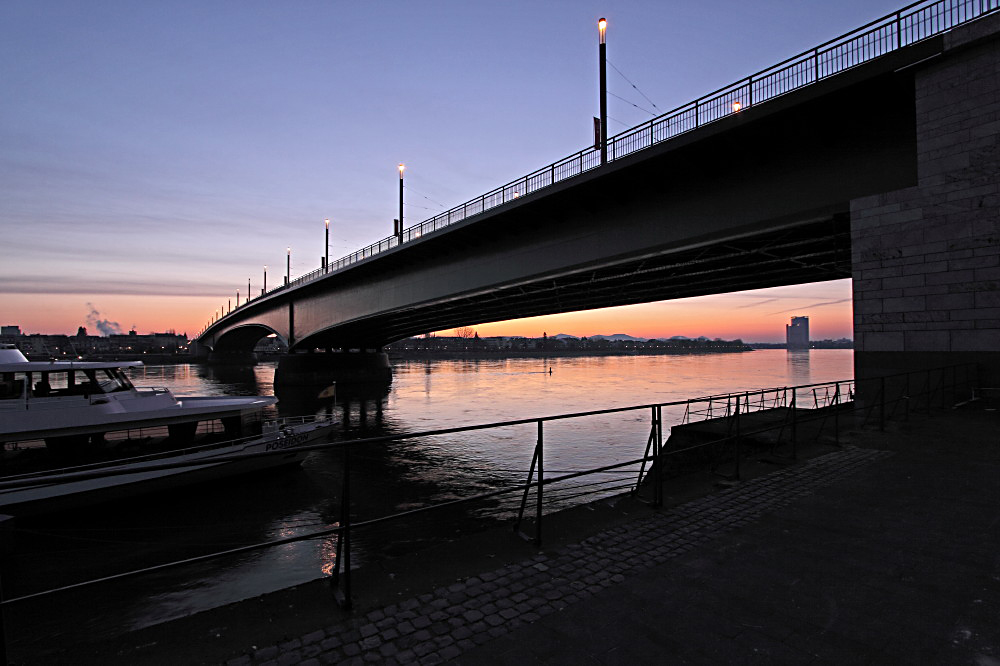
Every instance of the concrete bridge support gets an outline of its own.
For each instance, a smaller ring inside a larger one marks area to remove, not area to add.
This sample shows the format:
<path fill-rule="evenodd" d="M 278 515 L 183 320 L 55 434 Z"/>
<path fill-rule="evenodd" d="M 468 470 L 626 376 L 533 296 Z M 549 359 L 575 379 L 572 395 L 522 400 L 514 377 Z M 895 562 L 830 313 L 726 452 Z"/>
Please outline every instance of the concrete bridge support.
<path fill-rule="evenodd" d="M 345 351 L 339 352 L 286 354 L 280 358 L 275 374 L 275 386 L 297 386 L 324 387 L 336 382 L 341 387 L 354 385 L 377 384 L 387 384 L 391 381 L 392 373 L 387 354 L 380 351 Z"/>
<path fill-rule="evenodd" d="M 257 356 L 254 352 L 238 351 L 211 351 L 204 360 L 210 364 L 217 365 L 252 366 L 256 364 L 258 360 Z"/>
<path fill-rule="evenodd" d="M 944 35 L 944 55 L 921 65 L 915 75 L 918 181 L 915 186 L 853 200 L 851 206 L 856 378 L 860 380 L 871 376 L 969 361 L 978 363 L 985 386 L 1000 386 L 1000 39 L 1000 17 L 994 16 Z"/>

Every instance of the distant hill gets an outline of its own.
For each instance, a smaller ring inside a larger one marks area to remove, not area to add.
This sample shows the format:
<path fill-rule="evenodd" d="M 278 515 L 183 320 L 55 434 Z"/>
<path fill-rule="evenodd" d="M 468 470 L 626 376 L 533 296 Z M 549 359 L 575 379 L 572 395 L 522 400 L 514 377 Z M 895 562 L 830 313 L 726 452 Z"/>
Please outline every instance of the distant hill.
<path fill-rule="evenodd" d="M 600 340 L 621 341 L 626 340 L 631 341 L 644 340 L 647 338 L 639 338 L 624 334 L 614 334 L 610 335 L 593 335 L 588 337 L 593 340 Z"/>
<path fill-rule="evenodd" d="M 649 338 L 637 337 L 622 333 L 607 335 L 602 335 L 578 336 L 560 333 L 548 337 L 551 339 L 558 339 L 562 340 L 569 339 L 579 339 L 583 337 L 593 340 L 626 341 L 645 341 Z M 704 336 L 693 338 L 678 335 L 667 338 L 656 338 L 662 340 L 684 340 L 707 341 L 711 339 Z"/>

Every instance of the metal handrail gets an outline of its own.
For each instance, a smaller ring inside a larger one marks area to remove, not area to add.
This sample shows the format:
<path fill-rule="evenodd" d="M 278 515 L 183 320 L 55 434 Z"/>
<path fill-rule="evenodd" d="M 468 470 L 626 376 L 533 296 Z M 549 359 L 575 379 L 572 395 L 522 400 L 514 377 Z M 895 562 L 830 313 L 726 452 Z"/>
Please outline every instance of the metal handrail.
<path fill-rule="evenodd" d="M 651 409 L 659 415 L 657 424 L 662 438 L 662 408 L 667 407 L 685 407 L 685 415 L 678 424 L 683 425 L 693 403 L 728 401 L 731 406 L 734 401 L 741 406 L 738 412 L 745 414 L 745 406 L 753 404 L 751 399 L 779 392 L 789 392 L 793 396 L 802 391 L 834 387 L 834 393 L 825 392 L 826 401 L 816 407 L 836 407 L 852 402 L 854 395 L 853 386 L 859 382 L 881 382 L 881 387 L 864 420 L 869 421 L 875 408 L 879 408 L 879 425 L 883 428 L 885 419 L 895 417 L 895 407 L 901 402 L 905 404 L 909 416 L 909 402 L 924 396 L 929 411 L 932 393 L 937 390 L 945 403 L 945 371 L 952 372 L 952 393 L 957 385 L 956 369 L 963 368 L 963 385 L 974 384 L 968 377 L 977 365 L 968 363 L 902 373 L 861 380 L 842 380 L 728 393 L 676 401 L 619 407 L 448 428 L 390 435 L 296 447 L 296 451 L 306 451 L 339 449 L 346 453 L 359 446 L 380 444 L 408 439 L 520 425 L 535 424 L 585 417 Z M 658 451 L 654 455 L 606 465 L 507 487 L 471 496 L 353 523 L 352 529 L 385 522 L 413 514 L 476 501 L 550 485 L 565 480 L 654 461 L 660 456 L 678 454 L 698 448 L 717 445 L 733 438 L 728 436 L 721 439 L 667 452 Z M 344 532 L 345 526 L 340 525 L 308 533 L 204 555 L 113 575 L 0 601 L 0 607 L 95 584 L 112 582 L 170 568 L 289 543 L 324 537 Z M 907 378 L 907 392 L 892 400 L 893 411 L 887 415 L 885 380 Z M 219 457 L 219 461 L 237 460 L 287 454 L 287 450 L 268 452 Z M 923 392 L 915 396 L 909 395 L 910 377 L 926 375 Z M 941 377 L 936 390 L 931 386 L 930 377 L 936 371 Z M 164 463 L 156 469 L 187 466 L 192 463 Z M 738 410 L 728 411 L 723 415 L 716 414 L 707 418 L 731 418 Z M 846 400 L 840 388 L 843 384 L 851 386 Z M 769 429 L 763 428 L 757 431 L 745 431 L 744 436 Z M 800 419 L 799 423 L 807 421 L 809 417 Z M 825 415 L 811 418 L 825 419 Z M 825 410 L 799 410 L 821 412 Z M 790 404 L 795 407 L 794 397 Z"/>
<path fill-rule="evenodd" d="M 919 0 L 897 11 L 700 97 L 608 139 L 608 161 L 615 161 L 761 104 L 854 68 L 905 47 L 941 34 L 1000 10 L 1000 0 Z M 588 147 L 524 176 L 403 230 L 402 242 L 415 240 L 560 182 L 573 178 L 600 166 L 600 149 Z M 249 302 L 345 269 L 400 245 L 401 241 L 395 236 L 390 236 L 264 293 Z M 229 315 L 208 324 L 198 336 Z"/>

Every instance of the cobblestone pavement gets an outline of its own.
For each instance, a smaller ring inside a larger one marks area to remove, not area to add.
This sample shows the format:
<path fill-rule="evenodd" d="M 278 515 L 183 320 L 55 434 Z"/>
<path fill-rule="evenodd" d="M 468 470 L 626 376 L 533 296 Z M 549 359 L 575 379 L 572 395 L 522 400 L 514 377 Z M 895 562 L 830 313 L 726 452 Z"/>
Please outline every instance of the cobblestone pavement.
<path fill-rule="evenodd" d="M 429 593 L 325 627 L 282 644 L 263 647 L 228 662 L 232 666 L 248 664 L 316 664 L 327 663 L 434 664 L 452 660 L 485 661 L 495 655 L 488 646 L 519 628 L 528 627 L 564 610 L 587 606 L 583 602 L 608 589 L 610 594 L 623 583 L 707 543 L 724 536 L 892 454 L 885 451 L 845 448 L 660 512 L 651 511 L 649 515 L 575 543 L 452 584 Z"/>

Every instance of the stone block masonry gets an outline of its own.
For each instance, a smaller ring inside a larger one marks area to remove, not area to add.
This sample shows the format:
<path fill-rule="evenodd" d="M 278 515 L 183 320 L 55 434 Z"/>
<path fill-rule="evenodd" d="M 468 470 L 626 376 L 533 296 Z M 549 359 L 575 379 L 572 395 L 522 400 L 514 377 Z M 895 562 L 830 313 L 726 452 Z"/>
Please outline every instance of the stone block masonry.
<path fill-rule="evenodd" d="M 851 201 L 853 282 L 856 367 L 857 377 L 972 360 L 983 364 L 988 382 L 1000 381 L 1000 319 L 997 308 L 1000 286 L 1000 38 L 1000 16 L 994 15 L 944 36 L 944 53 L 922 65 L 913 73 L 916 104 L 917 185 Z"/>

